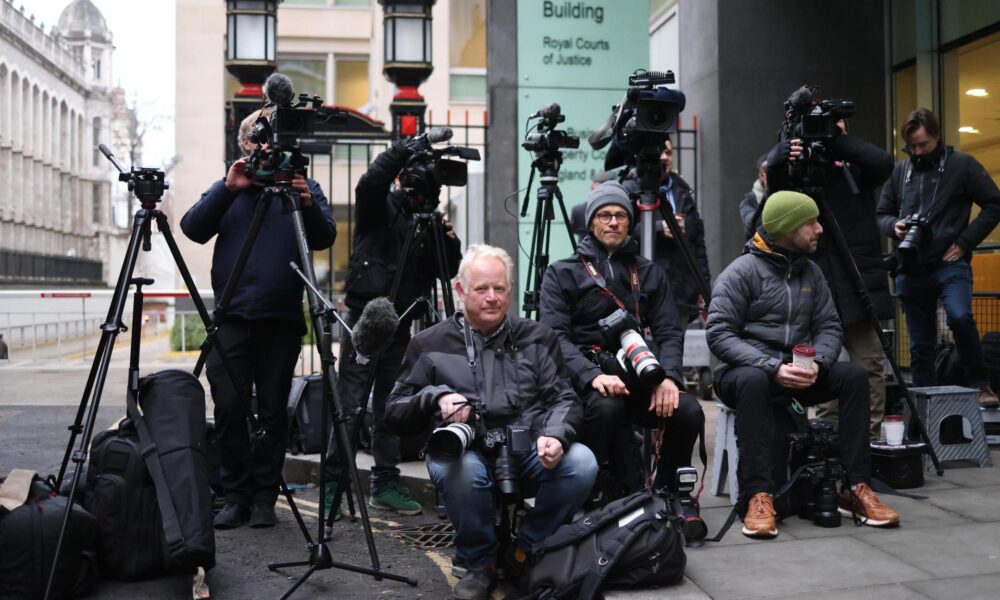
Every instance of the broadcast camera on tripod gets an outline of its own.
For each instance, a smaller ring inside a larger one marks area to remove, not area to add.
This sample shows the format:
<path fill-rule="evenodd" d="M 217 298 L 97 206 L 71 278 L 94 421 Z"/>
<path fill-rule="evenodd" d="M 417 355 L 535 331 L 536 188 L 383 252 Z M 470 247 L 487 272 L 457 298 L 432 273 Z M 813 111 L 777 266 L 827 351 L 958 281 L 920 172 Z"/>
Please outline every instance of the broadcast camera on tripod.
<path fill-rule="evenodd" d="M 575 251 L 576 245 L 562 193 L 558 186 L 558 174 L 563 158 L 561 148 L 579 148 L 579 138 L 557 129 L 558 124 L 566 121 L 559 104 L 554 103 L 537 110 L 529 119 L 540 119 L 534 126 L 535 133 L 528 133 L 521 147 L 535 154 L 521 211 L 521 217 L 526 217 L 531 186 L 536 170 L 540 173 L 535 216 L 532 232 L 528 273 L 532 276 L 531 284 L 524 292 L 523 304 L 526 318 L 531 318 L 531 314 L 539 309 L 539 289 L 549 262 L 549 251 L 551 239 L 551 223 L 555 216 L 552 202 L 553 196 L 557 199 L 570 241 Z"/>

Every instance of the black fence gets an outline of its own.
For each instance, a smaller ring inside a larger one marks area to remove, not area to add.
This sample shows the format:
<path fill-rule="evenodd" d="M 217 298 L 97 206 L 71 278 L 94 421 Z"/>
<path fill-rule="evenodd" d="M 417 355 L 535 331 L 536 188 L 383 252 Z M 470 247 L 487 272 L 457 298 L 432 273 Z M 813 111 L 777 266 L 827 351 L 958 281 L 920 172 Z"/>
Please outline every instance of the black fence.
<path fill-rule="evenodd" d="M 0 252 L 0 284 L 10 285 L 43 284 L 102 285 L 102 262 L 83 258 L 44 255 L 3 249 Z"/>

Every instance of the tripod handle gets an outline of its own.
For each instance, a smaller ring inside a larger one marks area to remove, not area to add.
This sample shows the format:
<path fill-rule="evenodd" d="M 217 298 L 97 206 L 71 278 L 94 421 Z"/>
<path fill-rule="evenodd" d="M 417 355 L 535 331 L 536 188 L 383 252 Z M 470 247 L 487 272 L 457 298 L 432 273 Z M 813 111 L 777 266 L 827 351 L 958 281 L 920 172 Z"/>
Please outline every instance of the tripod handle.
<path fill-rule="evenodd" d="M 115 167 L 120 173 L 126 173 L 126 170 L 116 158 L 107 146 L 102 143 L 98 145 L 98 148 L 104 155 Z"/>

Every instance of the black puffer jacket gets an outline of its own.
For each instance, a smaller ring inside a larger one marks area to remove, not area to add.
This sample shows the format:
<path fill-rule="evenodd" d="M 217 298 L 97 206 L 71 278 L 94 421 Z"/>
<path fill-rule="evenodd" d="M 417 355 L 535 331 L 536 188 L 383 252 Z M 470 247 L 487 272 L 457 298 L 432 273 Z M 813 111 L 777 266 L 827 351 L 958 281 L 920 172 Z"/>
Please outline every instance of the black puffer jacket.
<path fill-rule="evenodd" d="M 620 248 L 610 255 L 598 241 L 588 234 L 578 247 L 577 254 L 549 265 L 543 280 L 540 298 L 540 319 L 559 334 L 563 356 L 576 389 L 581 392 L 588 389 L 592 380 L 601 373 L 600 368 L 581 353 L 580 348 L 606 345 L 597 322 L 618 309 L 614 301 L 603 293 L 584 266 L 581 257 L 588 259 L 605 277 L 607 286 L 623 303 L 631 314 L 635 312 L 635 299 L 630 282 L 629 265 L 634 263 L 639 280 L 639 310 L 643 324 L 651 328 L 654 340 L 658 346 L 658 359 L 669 377 L 682 386 L 683 337 L 668 280 L 660 267 L 638 254 L 638 241 L 632 237 Z"/>
<path fill-rule="evenodd" d="M 356 186 L 355 228 L 345 287 L 346 294 L 345 303 L 352 311 L 360 311 L 368 301 L 379 296 L 388 296 L 402 253 L 403 247 L 411 221 L 411 213 L 402 190 L 390 191 L 390 186 L 407 161 L 410 154 L 401 141 L 396 143 L 376 158 Z M 430 230 L 417 231 L 406 265 L 395 304 L 397 311 L 401 313 L 417 298 L 429 292 L 439 271 Z M 460 240 L 445 237 L 447 265 L 445 271 L 449 277 L 455 277 L 461 258 Z"/>
<path fill-rule="evenodd" d="M 459 312 L 451 318 L 417 334 L 407 348 L 399 376 L 386 404 L 386 423 L 397 435 L 412 435 L 422 430 L 438 410 L 437 399 L 454 391 L 468 398 L 479 395 L 486 409 L 485 424 L 488 429 L 514 423 L 530 425 L 535 437 L 544 436 L 558 438 L 566 448 L 575 440 L 582 421 L 582 408 L 568 378 L 556 334 L 548 327 L 535 321 L 509 316 L 497 331 L 485 338 L 477 331 L 473 331 L 473 340 L 485 390 L 478 391 L 467 359 L 463 315 Z"/>
<path fill-rule="evenodd" d="M 924 264 L 936 263 L 953 243 L 957 243 L 965 252 L 962 260 L 971 261 L 971 249 L 979 245 L 1000 221 L 1000 190 L 982 165 L 974 157 L 939 143 L 933 166 L 925 169 L 916 169 L 908 159 L 897 163 L 891 177 L 883 188 L 878 208 L 878 222 L 883 234 L 896 241 L 894 225 L 900 218 L 918 213 L 930 219 L 931 227 L 930 235 L 924 235 L 921 258 Z M 982 208 L 979 214 L 970 224 L 971 208 L 973 201 Z"/>
<path fill-rule="evenodd" d="M 832 154 L 837 159 L 846 162 L 859 191 L 854 193 L 843 170 L 835 169 L 826 190 L 826 200 L 845 238 L 849 250 L 872 300 L 879 319 L 894 318 L 894 305 L 889 294 L 888 275 L 882 259 L 882 246 L 876 219 L 876 188 L 887 180 L 892 169 L 892 157 L 882 149 L 859 138 L 848 135 L 839 135 L 832 143 Z M 820 239 L 816 253 L 811 258 L 822 270 L 830 287 L 841 321 L 845 327 L 868 321 L 868 316 L 849 271 L 850 267 L 838 253 L 831 233 L 828 229 Z M 768 193 L 790 188 L 786 158 L 779 143 L 768 155 Z M 826 229 L 829 225 L 821 216 L 820 222 Z"/>
<path fill-rule="evenodd" d="M 819 267 L 804 255 L 792 256 L 772 250 L 768 241 L 759 233 L 746 245 L 744 253 L 731 263 L 716 279 L 707 322 L 707 339 L 711 352 L 721 361 L 715 372 L 715 381 L 719 381 L 728 369 L 740 366 L 754 366 L 762 368 L 773 378 L 781 364 L 791 362 L 791 347 L 801 343 L 811 344 L 817 352 L 816 361 L 829 366 L 837 360 L 840 352 L 842 331 L 827 283 Z"/>

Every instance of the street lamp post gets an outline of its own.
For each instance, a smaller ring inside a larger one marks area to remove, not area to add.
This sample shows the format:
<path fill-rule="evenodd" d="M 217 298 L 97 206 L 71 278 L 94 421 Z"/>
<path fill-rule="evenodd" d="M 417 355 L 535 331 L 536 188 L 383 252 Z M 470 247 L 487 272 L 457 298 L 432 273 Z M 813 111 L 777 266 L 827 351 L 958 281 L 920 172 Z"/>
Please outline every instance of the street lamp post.
<path fill-rule="evenodd" d="M 428 78 L 433 71 L 432 56 L 432 17 L 431 12 L 436 0 L 378 0 L 384 10 L 383 26 L 384 40 L 384 64 L 383 73 L 387 79 L 395 84 L 397 89 L 390 105 L 393 139 L 420 134 L 425 128 L 425 102 L 417 87 Z"/>
<path fill-rule="evenodd" d="M 263 84 L 266 79 L 276 68 L 276 40 L 277 6 L 283 0 L 226 0 L 227 38 L 225 68 L 240 81 L 241 88 L 226 105 L 226 159 L 230 161 L 240 157 L 243 153 L 236 140 L 236 134 L 240 124 L 245 117 L 262 106 Z"/>

